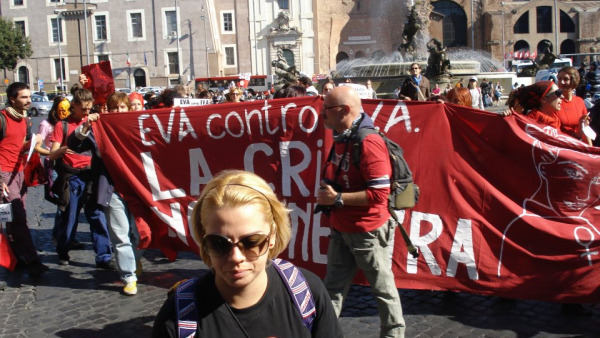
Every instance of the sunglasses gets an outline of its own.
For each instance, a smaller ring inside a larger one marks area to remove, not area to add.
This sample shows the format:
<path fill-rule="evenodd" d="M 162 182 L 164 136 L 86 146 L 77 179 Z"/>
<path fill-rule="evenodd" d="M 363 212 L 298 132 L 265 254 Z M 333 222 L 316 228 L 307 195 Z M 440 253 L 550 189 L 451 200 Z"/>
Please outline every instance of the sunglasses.
<path fill-rule="evenodd" d="M 549 96 L 554 95 L 558 98 L 559 98 L 563 95 L 563 91 L 562 89 L 558 89 L 553 92 L 548 94 L 546 97 L 551 97 Z"/>
<path fill-rule="evenodd" d="M 250 262 L 265 254 L 268 250 L 268 245 L 269 239 L 272 233 L 272 227 L 268 235 L 260 234 L 253 234 L 241 237 L 235 244 L 232 240 L 224 236 L 216 234 L 211 234 L 203 236 L 203 245 L 208 254 L 215 257 L 224 257 L 230 254 L 234 246 L 237 246 L 238 248 Z"/>

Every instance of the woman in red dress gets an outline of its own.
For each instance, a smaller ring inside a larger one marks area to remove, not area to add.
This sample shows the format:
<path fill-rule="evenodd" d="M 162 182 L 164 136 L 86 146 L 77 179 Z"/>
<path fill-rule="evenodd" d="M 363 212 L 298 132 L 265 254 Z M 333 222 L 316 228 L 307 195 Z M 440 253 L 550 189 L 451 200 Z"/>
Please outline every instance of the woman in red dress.
<path fill-rule="evenodd" d="M 587 115 L 587 111 L 583 99 L 575 95 L 574 94 L 574 90 L 579 86 L 580 78 L 578 71 L 573 67 L 568 66 L 562 68 L 557 75 L 557 86 L 562 90 L 563 96 L 561 109 L 556 114 L 561 123 L 561 131 L 575 138 L 582 140 L 587 144 L 592 145 L 592 140 L 585 135 L 582 130 L 582 123 L 589 124 Z"/>

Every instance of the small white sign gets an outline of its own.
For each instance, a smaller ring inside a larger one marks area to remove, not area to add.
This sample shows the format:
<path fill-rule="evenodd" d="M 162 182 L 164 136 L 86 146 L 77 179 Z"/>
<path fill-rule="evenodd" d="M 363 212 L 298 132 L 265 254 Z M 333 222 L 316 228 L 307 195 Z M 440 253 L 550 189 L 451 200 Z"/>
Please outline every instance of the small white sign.
<path fill-rule="evenodd" d="M 361 99 L 371 99 L 372 97 L 370 96 L 366 86 L 358 84 L 348 83 L 340 83 L 339 86 L 351 86 L 358 94 Z"/>
<path fill-rule="evenodd" d="M 205 99 L 185 98 L 175 98 L 174 101 L 174 106 L 177 107 L 201 106 L 211 104 L 211 100 L 209 99 Z"/>

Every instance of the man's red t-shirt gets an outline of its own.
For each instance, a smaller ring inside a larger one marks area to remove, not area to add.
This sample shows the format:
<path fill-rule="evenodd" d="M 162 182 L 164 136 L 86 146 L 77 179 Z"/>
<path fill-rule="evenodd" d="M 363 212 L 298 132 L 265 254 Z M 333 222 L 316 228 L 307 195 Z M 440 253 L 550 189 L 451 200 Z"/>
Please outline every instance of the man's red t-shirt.
<path fill-rule="evenodd" d="M 51 142 L 59 142 L 62 146 L 66 145 L 66 138 L 80 125 L 87 121 L 87 117 L 83 118 L 82 120 L 78 121 L 74 119 L 71 116 L 67 118 L 67 134 L 64 140 L 64 145 L 63 142 L 63 127 L 62 122 L 57 123 L 52 134 L 51 138 Z M 74 168 L 83 168 L 91 165 L 91 154 L 72 154 L 66 153 L 62 156 L 64 163 Z"/>
<path fill-rule="evenodd" d="M 388 198 L 390 190 L 390 179 L 392 172 L 388 151 L 383 139 L 378 134 L 369 134 L 363 139 L 360 163 L 360 170 L 354 165 L 351 157 L 352 149 L 352 144 L 346 148 L 346 143 L 336 143 L 334 157 L 326 170 L 326 178 L 333 179 L 339 164 L 342 168 L 336 180 L 343 188 L 342 192 L 353 192 L 366 190 L 369 206 L 344 206 L 340 208 L 332 208 L 330 218 L 330 225 L 335 229 L 342 232 L 366 232 L 374 230 L 382 226 L 390 217 L 388 209 Z M 344 159 L 343 153 L 345 149 L 349 150 Z M 343 157 L 344 161 L 340 164 Z"/>
<path fill-rule="evenodd" d="M 4 138 L 0 142 L 0 170 L 6 172 L 19 172 L 23 170 L 26 158 L 26 154 L 23 153 L 23 145 L 27 132 L 27 119 L 24 118 L 19 121 L 15 120 L 7 114 L 6 110 L 2 110 L 0 113 L 4 115 L 6 123 Z"/>

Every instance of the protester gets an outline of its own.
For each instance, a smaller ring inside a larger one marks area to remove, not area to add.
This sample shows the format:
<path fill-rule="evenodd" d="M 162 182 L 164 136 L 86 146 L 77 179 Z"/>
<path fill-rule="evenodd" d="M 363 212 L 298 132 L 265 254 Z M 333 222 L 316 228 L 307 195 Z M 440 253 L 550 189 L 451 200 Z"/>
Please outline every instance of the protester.
<path fill-rule="evenodd" d="M 481 83 L 479 87 L 480 87 L 480 92 L 482 95 L 483 106 L 486 107 L 491 106 L 492 100 L 491 95 L 492 97 L 492 83 L 488 82 L 486 78 L 484 78 Z"/>
<path fill-rule="evenodd" d="M 457 87 L 459 88 L 452 88 L 446 96 L 448 102 L 471 108 L 472 106 L 472 100 L 470 92 L 467 88 Z"/>
<path fill-rule="evenodd" d="M 441 89 L 440 89 L 438 84 L 436 84 L 438 83 L 434 84 L 434 87 L 431 92 L 432 95 L 440 95 L 441 93 Z"/>
<path fill-rule="evenodd" d="M 54 99 L 53 105 L 48 115 L 47 119 L 41 122 L 38 129 L 39 140 L 35 147 L 35 151 L 44 156 L 43 164 L 46 175 L 47 182 L 44 186 L 45 199 L 52 202 L 56 203 L 56 196 L 51 192 L 51 188 L 55 180 L 57 175 L 48 156 L 49 156 L 52 145 L 51 138 L 55 127 L 60 121 L 59 115 L 61 110 L 61 106 L 67 105 L 66 106 L 70 107 L 69 101 L 61 95 L 57 95 Z M 71 248 L 74 249 L 82 249 L 84 245 L 73 238 Z M 57 227 L 55 226 L 52 232 L 52 239 L 54 244 L 56 245 Z M 68 114 L 62 114 L 68 117 Z"/>
<path fill-rule="evenodd" d="M 579 72 L 573 67 L 568 66 L 560 69 L 557 75 L 557 81 L 558 87 L 562 92 L 563 97 L 561 109 L 556 114 L 560 121 L 561 127 L 561 131 L 577 139 L 582 140 L 592 146 L 592 140 L 583 133 L 582 124 L 589 124 L 589 119 L 587 110 L 583 99 L 573 94 L 579 83 Z"/>
<path fill-rule="evenodd" d="M 318 91 L 317 90 L 312 84 L 312 80 L 306 76 L 302 76 L 297 80 L 299 81 L 299 85 L 305 88 L 306 92 L 306 96 L 314 96 L 318 95 Z"/>
<path fill-rule="evenodd" d="M 477 85 L 477 77 L 473 76 L 469 80 L 467 87 L 468 88 L 471 95 L 472 108 L 480 109 L 483 110 L 484 108 L 483 100 L 483 96 L 480 89 Z"/>
<path fill-rule="evenodd" d="M 154 102 L 152 109 L 159 108 L 169 108 L 173 107 L 175 98 L 182 98 L 181 94 L 177 91 L 173 89 L 167 88 L 158 96 Z"/>
<path fill-rule="evenodd" d="M 289 211 L 263 179 L 252 173 L 235 170 L 222 172 L 209 182 L 203 190 L 193 210 L 191 217 L 191 233 L 200 250 L 200 255 L 210 270 L 200 277 L 190 291 L 195 307 L 194 322 L 186 322 L 199 337 L 342 337 L 342 332 L 326 291 L 319 277 L 304 269 L 300 269 L 313 296 L 316 314 L 310 331 L 305 327 L 285 281 L 279 275 L 272 260 L 287 247 L 291 234 Z M 153 337 L 177 337 L 178 325 L 176 293 L 168 298 L 160 310 L 154 322 Z"/>
<path fill-rule="evenodd" d="M 134 93 L 129 94 L 129 101 L 131 105 L 131 111 L 139 111 L 144 110 L 144 100 L 142 95 L 136 92 L 132 92 Z M 109 110 L 110 112 L 110 107 Z"/>
<path fill-rule="evenodd" d="M 42 264 L 35 248 L 28 225 L 25 205 L 27 193 L 27 187 L 24 182 L 24 170 L 26 155 L 31 143 L 39 140 L 26 141 L 28 124 L 27 112 L 31 104 L 31 93 L 28 85 L 20 82 L 15 82 L 7 87 L 7 105 L 0 113 L 0 130 L 3 130 L 0 142 L 0 202 L 12 204 L 13 221 L 5 224 L 10 246 L 18 261 L 17 265 L 25 267 L 29 275 L 33 277 L 38 277 L 48 270 L 47 266 Z"/>
<path fill-rule="evenodd" d="M 156 94 L 155 93 L 150 91 L 144 94 L 144 101 L 146 101 L 145 105 L 145 109 L 152 109 L 153 106 L 154 108 L 156 98 Z"/>
<path fill-rule="evenodd" d="M 430 94 L 430 85 L 429 81 L 425 76 L 421 75 L 421 66 L 417 63 L 412 63 L 410 67 L 411 75 L 403 81 L 398 97 L 398 98 L 402 100 L 411 100 L 426 101 Z"/>
<path fill-rule="evenodd" d="M 228 103 L 234 103 L 241 102 L 242 94 L 242 90 L 236 87 L 231 87 L 225 97 L 225 102 Z"/>
<path fill-rule="evenodd" d="M 528 86 L 523 87 L 510 93 L 515 98 L 509 97 L 509 106 L 510 110 L 504 114 L 506 116 L 511 114 L 516 106 L 520 106 L 519 110 L 525 115 L 539 123 L 560 129 L 560 120 L 556 114 L 561 108 L 562 104 L 562 90 L 558 89 L 557 85 L 550 81 L 541 81 Z"/>
<path fill-rule="evenodd" d="M 325 95 L 331 91 L 335 86 L 335 85 L 334 81 L 330 78 L 327 78 L 325 82 L 322 84 L 321 88 L 321 92 L 324 96 Z"/>
<path fill-rule="evenodd" d="M 366 86 L 368 94 L 368 98 L 373 99 L 377 99 L 377 95 L 376 91 L 372 88 L 372 83 L 370 79 L 368 81 L 367 79 Z"/>
<path fill-rule="evenodd" d="M 280 98 L 299 97 L 303 96 L 307 96 L 306 89 L 302 86 L 284 86 L 275 93 L 274 97 L 275 99 Z"/>
<path fill-rule="evenodd" d="M 497 105 L 495 106 L 499 106 L 499 105 L 503 90 L 503 88 L 500 83 L 501 82 L 496 82 L 496 84 L 494 87 L 493 102 Z"/>
<path fill-rule="evenodd" d="M 351 152 L 357 132 L 361 128 L 373 128 L 373 123 L 369 116 L 361 110 L 361 101 L 357 92 L 349 86 L 336 87 L 325 97 L 321 115 L 326 127 L 333 130 L 334 139 L 333 160 L 327 162 L 323 175 L 324 180 L 318 193 L 317 204 L 328 208 L 331 231 L 327 256 L 327 271 L 324 281 L 338 317 L 341 311 L 343 302 L 358 269 L 362 270 L 371 287 L 373 294 L 377 301 L 381 323 L 380 337 L 404 337 L 405 326 L 400 299 L 391 268 L 391 242 L 397 225 L 388 211 L 388 196 L 390 192 L 390 179 L 392 171 L 387 148 L 382 138 L 376 134 L 368 134 L 362 142 L 362 154 L 370 154 L 360 158 L 360 168 L 346 163 L 352 163 Z M 332 185 L 343 187 L 341 191 Z"/>
<path fill-rule="evenodd" d="M 88 203 L 96 203 L 105 208 L 111 242 L 114 246 L 117 266 L 124 286 L 122 290 L 123 294 L 131 296 L 137 294 L 137 279 L 136 268 L 141 274 L 140 254 L 136 249 L 139 236 L 134 218 L 122 197 L 114 188 L 113 181 L 102 160 L 93 131 L 93 124 L 101 118 L 99 114 L 91 114 L 86 122 L 76 128 L 73 134 L 69 136 L 68 143 L 69 147 L 79 152 L 92 151 L 94 157 L 92 161 L 92 195 Z M 117 113 L 130 111 L 131 105 L 127 95 L 121 92 L 116 92 L 107 97 L 107 102 L 109 113 Z"/>
<path fill-rule="evenodd" d="M 55 222 L 57 226 L 57 244 L 58 264 L 63 265 L 69 265 L 69 253 L 71 243 L 75 236 L 79 213 L 84 204 L 86 197 L 88 185 L 91 179 L 90 174 L 91 154 L 73 154 L 66 151 L 66 138 L 80 125 L 87 121 L 87 117 L 93 105 L 93 95 L 88 89 L 79 89 L 75 94 L 71 103 L 71 114 L 67 119 L 67 135 L 63 135 L 63 128 L 55 128 L 51 137 L 52 147 L 49 154 L 50 160 L 57 160 L 55 166 L 58 176 L 57 180 L 54 184 L 53 190 L 59 197 L 57 204 L 58 208 L 55 218 Z M 101 207 L 93 203 L 85 203 L 84 212 L 89 223 L 93 246 L 96 256 L 96 267 L 106 269 L 114 269 L 114 264 L 111 259 L 112 250 L 110 245 L 109 236 L 104 213 Z"/>

